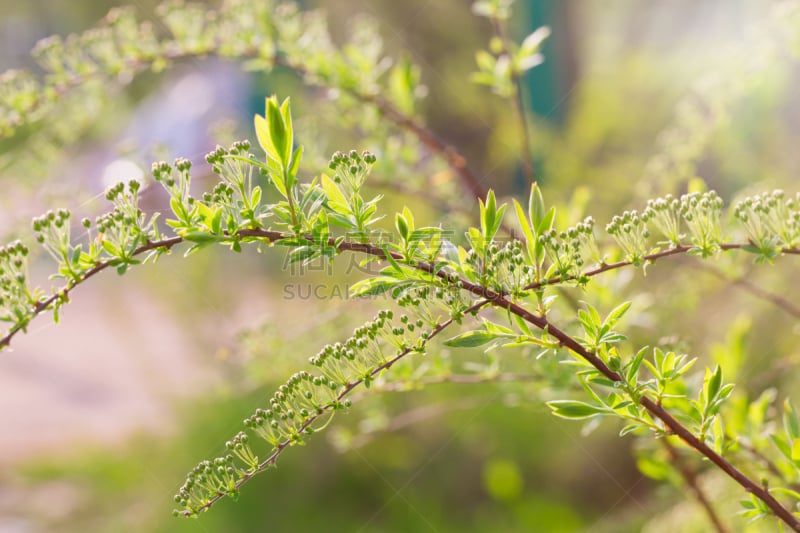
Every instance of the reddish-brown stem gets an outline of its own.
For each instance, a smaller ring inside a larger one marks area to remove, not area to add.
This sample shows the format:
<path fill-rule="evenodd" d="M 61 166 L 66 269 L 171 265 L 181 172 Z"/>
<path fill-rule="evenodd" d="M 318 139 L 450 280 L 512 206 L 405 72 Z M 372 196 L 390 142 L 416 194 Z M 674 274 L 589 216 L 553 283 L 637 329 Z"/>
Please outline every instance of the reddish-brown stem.
<path fill-rule="evenodd" d="M 653 263 L 662 258 L 686 253 L 695 248 L 695 247 L 687 245 L 682 245 L 646 255 L 641 258 L 642 263 Z M 628 266 L 633 265 L 632 261 L 623 261 L 607 264 L 603 264 L 594 269 L 582 273 L 581 277 L 590 278 L 606 272 Z M 569 276 L 564 278 L 556 277 L 537 283 L 531 283 L 524 288 L 527 290 L 534 290 L 548 285 L 552 285 L 578 280 L 578 276 Z M 742 249 L 750 243 L 729 243 L 720 245 L 720 250 L 724 251 L 737 250 Z M 778 251 L 783 254 L 800 255 L 800 249 L 794 248 L 784 248 Z"/>
<path fill-rule="evenodd" d="M 54 293 L 49 297 L 39 301 L 33 306 L 31 320 L 49 308 L 59 300 L 67 297 L 70 291 L 78 285 L 102 271 L 111 266 L 111 261 L 104 261 L 99 263 L 84 273 L 80 280 L 71 280 L 63 287 Z M 180 237 L 174 237 L 154 242 L 149 242 L 134 251 L 133 256 L 139 255 L 146 252 L 158 249 L 168 250 L 184 240 Z M 14 325 L 0 340 L 0 350 L 9 346 L 12 339 L 17 334 L 23 329 L 23 325 Z"/>
<path fill-rule="evenodd" d="M 435 154 L 442 158 L 457 175 L 465 188 L 476 198 L 486 199 L 487 189 L 482 185 L 481 180 L 469 167 L 465 157 L 452 145 L 444 141 L 414 118 L 404 114 L 389 102 L 378 95 L 367 95 L 359 94 L 358 97 L 364 101 L 374 104 L 385 117 L 400 127 L 414 134 L 420 142 Z"/>
<path fill-rule="evenodd" d="M 749 478 L 693 434 L 659 404 L 645 395 L 638 400 L 640 404 L 663 423 L 666 428 L 708 459 L 746 490 L 761 499 L 771 510 L 777 516 L 796 531 L 800 531 L 800 520 L 796 517 L 771 495 L 768 490 Z M 529 322 L 556 339 L 565 347 L 588 362 L 607 378 L 614 382 L 622 382 L 623 378 L 617 373 L 613 371 L 595 354 L 576 341 L 575 339 L 547 321 L 544 317 L 537 316 L 499 295 L 487 294 L 484 289 L 479 294 L 490 300 L 492 304 L 505 309 Z"/>

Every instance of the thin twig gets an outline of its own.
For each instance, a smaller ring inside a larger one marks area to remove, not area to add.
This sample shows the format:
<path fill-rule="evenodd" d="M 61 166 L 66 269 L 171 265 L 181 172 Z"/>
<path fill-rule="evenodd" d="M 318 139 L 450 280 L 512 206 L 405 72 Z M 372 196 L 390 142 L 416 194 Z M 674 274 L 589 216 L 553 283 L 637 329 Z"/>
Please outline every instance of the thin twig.
<path fill-rule="evenodd" d="M 780 480 L 793 490 L 800 491 L 800 483 L 794 482 L 788 482 L 775 463 L 768 457 L 753 446 L 739 439 L 737 442 L 738 446 L 750 454 L 764 465 L 770 473 Z"/>
<path fill-rule="evenodd" d="M 492 375 L 470 374 L 453 374 L 396 382 L 390 382 L 379 385 L 374 385 L 369 389 L 369 393 L 365 392 L 350 399 L 354 402 L 374 393 L 389 392 L 401 392 L 414 391 L 426 386 L 445 384 L 479 384 L 502 383 L 528 383 L 543 380 L 542 376 L 532 374 L 501 373 Z"/>
<path fill-rule="evenodd" d="M 320 411 L 306 419 L 296 433 L 303 434 L 323 415 L 334 410 L 336 406 L 349 396 L 351 392 L 359 386 L 365 380 L 362 378 L 347 384 L 334 401 L 324 406 Z M 236 483 L 236 489 L 239 489 L 257 474 L 265 470 L 274 464 L 282 453 L 294 442 L 290 440 L 286 440 L 275 447 L 273 453 L 258 465 L 254 471 L 244 474 Z M 385 370 L 392 367 L 397 362 L 416 350 L 408 348 L 383 364 L 370 371 L 370 377 L 376 376 Z M 202 506 L 193 511 L 183 511 L 183 516 L 191 516 L 209 508 L 227 495 L 221 491 Z M 426 343 L 444 330 L 455 321 L 451 318 L 441 323 L 431 331 Z M 467 308 L 466 313 L 477 311 L 490 302 L 482 300 Z"/>
<path fill-rule="evenodd" d="M 715 266 L 703 263 L 692 263 L 693 267 L 707 272 L 724 281 L 749 293 L 755 297 L 771 303 L 794 318 L 800 319 L 800 308 L 784 297 L 766 290 L 751 282 L 747 279 L 742 277 L 738 278 L 731 277 Z"/>
<path fill-rule="evenodd" d="M 507 56 L 509 60 L 512 64 L 510 70 L 511 82 L 514 89 L 514 98 L 513 96 L 515 114 L 518 120 L 521 134 L 520 159 L 524 174 L 530 183 L 535 182 L 534 164 L 531 152 L 531 137 L 522 92 L 523 87 L 519 73 L 513 64 L 510 43 L 508 38 L 502 21 L 496 18 L 491 18 L 492 24 L 495 33 L 500 40 L 502 47 L 500 54 Z"/>
<path fill-rule="evenodd" d="M 699 483 L 696 473 L 685 463 L 669 440 L 665 438 L 661 440 L 670 457 L 672 464 L 676 466 L 678 470 L 685 482 L 690 488 L 712 524 L 718 533 L 728 533 L 729 530 L 725 527 Z"/>
<path fill-rule="evenodd" d="M 452 145 L 446 142 L 416 119 L 405 114 L 386 99 L 377 94 L 367 94 L 350 87 L 340 89 L 361 101 L 375 106 L 380 113 L 397 126 L 410 132 L 427 148 L 438 157 L 444 160 L 455 173 L 465 188 L 476 198 L 486 198 L 487 189 L 482 185 L 482 179 L 470 169 L 464 156 Z M 217 54 L 214 48 L 200 51 L 188 52 L 178 49 L 166 50 L 156 57 L 125 60 L 125 68 L 136 74 L 145 70 L 155 61 L 160 60 L 176 61 L 185 59 L 202 58 Z M 72 76 L 66 80 L 50 87 L 48 91 L 42 91 L 42 95 L 47 94 L 57 98 L 80 86 L 91 79 L 104 77 L 104 73 L 96 71 L 85 74 Z M 302 65 L 290 61 L 277 52 L 271 58 L 274 63 L 292 70 L 307 80 L 307 84 L 322 85 L 318 79 L 310 80 L 310 71 Z M 257 43 L 250 48 L 241 51 L 237 58 L 242 59 L 261 58 L 261 44 Z M 40 96 L 39 107 L 50 101 L 46 96 Z M 35 105 L 28 114 L 38 116 L 38 109 Z"/>

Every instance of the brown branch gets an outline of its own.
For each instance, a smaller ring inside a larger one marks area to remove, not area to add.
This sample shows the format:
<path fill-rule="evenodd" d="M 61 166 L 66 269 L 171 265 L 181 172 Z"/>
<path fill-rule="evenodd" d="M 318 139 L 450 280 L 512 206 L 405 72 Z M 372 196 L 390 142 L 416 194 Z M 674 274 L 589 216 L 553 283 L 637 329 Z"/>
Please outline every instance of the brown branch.
<path fill-rule="evenodd" d="M 746 490 L 762 500 L 772 511 L 777 516 L 796 531 L 800 531 L 800 520 L 796 517 L 769 493 L 768 489 L 753 481 L 692 433 L 660 405 L 647 396 L 642 396 L 639 400 L 640 404 L 663 423 L 666 428 L 713 463 Z M 556 339 L 565 347 L 588 362 L 612 382 L 623 382 L 622 376 L 612 370 L 594 353 L 586 348 L 572 337 L 551 323 L 544 317 L 538 316 L 499 295 L 478 287 L 481 295 L 491 301 L 492 304 L 507 310 L 534 325 Z M 466 290 L 470 290 L 469 286 L 465 285 Z"/>
<path fill-rule="evenodd" d="M 642 396 L 638 403 L 662 422 L 666 428 L 713 463 L 746 490 L 762 500 L 772 511 L 778 517 L 796 531 L 800 531 L 800 520 L 771 495 L 768 489 L 753 481 L 691 432 L 660 405 L 647 396 Z M 412 266 L 448 281 L 458 283 L 460 287 L 519 317 L 532 324 L 560 342 L 565 347 L 588 362 L 612 382 L 623 382 L 622 376 L 612 370 L 593 352 L 584 347 L 575 339 L 548 321 L 545 317 L 536 315 L 491 290 L 462 279 L 453 279 L 452 275 L 441 270 L 435 271 L 431 265 L 421 262 Z M 339 249 L 347 249 L 385 257 L 385 253 L 382 249 L 366 244 L 343 242 Z M 745 245 L 726 244 L 720 246 L 726 250 L 738 249 Z M 662 252 L 662 257 L 680 252 Z M 399 254 L 392 254 L 397 259 L 403 259 Z M 792 248 L 788 253 L 800 253 Z"/>
<path fill-rule="evenodd" d="M 353 92 L 354 96 L 377 107 L 381 114 L 398 126 L 414 134 L 420 142 L 435 154 L 444 160 L 457 175 L 465 188 L 476 198 L 486 199 L 487 189 L 483 186 L 482 181 L 469 167 L 465 157 L 452 145 L 439 138 L 436 134 L 424 126 L 418 120 L 404 114 L 392 104 L 379 95 L 369 95 Z"/>
<path fill-rule="evenodd" d="M 665 438 L 662 442 L 670 457 L 672 464 L 675 465 L 685 482 L 694 494 L 698 502 L 701 506 L 715 529 L 719 533 L 728 533 L 728 530 L 720 519 L 713 506 L 701 487 L 697 478 L 697 474 L 685 463 L 669 440 Z"/>
<path fill-rule="evenodd" d="M 643 263 L 654 263 L 659 259 L 676 255 L 685 254 L 696 247 L 683 244 L 669 249 L 642 256 Z M 632 265 L 632 261 L 623 261 L 607 264 L 602 264 L 596 268 L 582 273 L 580 277 L 590 278 L 603 273 Z M 548 285 L 553 285 L 577 280 L 578 276 L 572 276 L 564 277 L 556 277 L 537 283 L 532 283 L 523 288 L 526 290 L 533 290 L 541 288 Z M 721 251 L 739 250 L 750 244 L 748 243 L 719 244 Z M 779 250 L 780 253 L 792 255 L 800 255 L 800 249 L 796 248 L 784 248 Z"/>
<path fill-rule="evenodd" d="M 67 284 L 47 298 L 41 300 L 36 303 L 32 309 L 32 313 L 25 325 L 19 324 L 15 324 L 0 340 L 0 350 L 9 346 L 11 341 L 15 335 L 26 328 L 29 321 L 48 309 L 58 301 L 68 297 L 70 291 L 80 284 L 102 271 L 111 266 L 111 261 L 104 261 L 97 264 L 86 272 L 79 280 L 70 280 Z M 174 237 L 153 242 L 149 242 L 135 250 L 132 255 L 139 255 L 146 252 L 158 249 L 168 250 L 184 240 L 180 237 Z"/>
<path fill-rule="evenodd" d="M 778 479 L 787 486 L 793 490 L 800 491 L 800 483 L 794 482 L 789 482 L 780 471 L 777 465 L 768 457 L 753 446 L 744 442 L 741 439 L 736 442 L 740 447 L 762 463 L 767 470 Z"/>

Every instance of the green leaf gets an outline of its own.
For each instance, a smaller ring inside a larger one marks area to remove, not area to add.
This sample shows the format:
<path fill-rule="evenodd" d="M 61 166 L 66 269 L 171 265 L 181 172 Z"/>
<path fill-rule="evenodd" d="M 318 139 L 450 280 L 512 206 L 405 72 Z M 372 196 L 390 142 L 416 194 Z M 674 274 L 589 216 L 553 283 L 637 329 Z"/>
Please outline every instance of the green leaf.
<path fill-rule="evenodd" d="M 491 232 L 495 224 L 496 210 L 496 199 L 493 191 L 489 189 L 486 199 L 486 204 L 479 198 L 481 233 L 487 242 L 491 240 L 494 236 Z"/>
<path fill-rule="evenodd" d="M 537 247 L 538 243 L 533 233 L 527 217 L 526 216 L 521 205 L 516 199 L 512 200 L 516 212 L 520 227 L 526 242 L 526 248 L 529 258 L 533 263 L 538 265 L 538 259 L 543 250 L 543 249 L 540 250 L 541 246 Z"/>
<path fill-rule="evenodd" d="M 414 109 L 414 90 L 417 85 L 417 73 L 414 65 L 408 56 L 403 55 L 396 63 L 389 73 L 389 88 L 392 100 L 397 107 L 406 115 L 413 115 Z"/>
<path fill-rule="evenodd" d="M 222 235 L 222 217 L 223 211 L 221 207 L 217 207 L 214 211 L 210 226 L 213 233 L 218 235 Z M 255 188 L 260 191 L 260 188 Z"/>
<path fill-rule="evenodd" d="M 644 359 L 648 347 L 644 347 L 638 351 L 634 358 L 629 361 L 627 368 L 626 377 L 626 381 L 630 384 L 635 384 L 637 381 L 637 377 L 639 369 Z"/>
<path fill-rule="evenodd" d="M 583 402 L 571 400 L 555 400 L 547 402 L 548 407 L 550 407 L 554 415 L 566 419 L 584 419 L 609 414 L 608 408 L 596 406 Z"/>
<path fill-rule="evenodd" d="M 792 454 L 792 447 L 781 435 L 773 434 L 768 436 L 784 457 L 791 460 Z"/>
<path fill-rule="evenodd" d="M 722 370 L 720 366 L 716 366 L 714 372 L 709 375 L 707 369 L 706 384 L 706 400 L 709 404 L 716 398 L 720 388 L 722 380 Z"/>
<path fill-rule="evenodd" d="M 261 186 L 255 186 L 251 192 L 250 201 L 250 206 L 257 207 L 261 200 L 262 194 Z"/>
<path fill-rule="evenodd" d="M 551 207 L 544 216 L 537 226 L 537 234 L 541 235 L 542 234 L 548 231 L 552 228 L 555 218 L 555 214 L 556 212 L 555 207 Z"/>
<path fill-rule="evenodd" d="M 117 257 L 121 255 L 121 252 L 118 246 L 112 242 L 108 240 L 103 240 L 102 243 L 103 248 L 111 255 Z"/>
<path fill-rule="evenodd" d="M 800 462 L 800 438 L 794 438 L 791 449 L 791 457 L 792 461 L 796 461 Z"/>
<path fill-rule="evenodd" d="M 520 45 L 520 54 L 527 55 L 531 55 L 538 51 L 541 45 L 551 34 L 550 28 L 546 26 L 541 26 L 525 38 Z"/>
<path fill-rule="evenodd" d="M 648 455 L 637 458 L 636 465 L 640 472 L 651 479 L 658 480 L 664 480 L 669 479 L 672 473 L 671 467 L 665 462 Z"/>
<path fill-rule="evenodd" d="M 206 232 L 194 230 L 189 231 L 181 232 L 181 236 L 184 240 L 192 242 L 201 244 L 205 244 L 215 242 L 219 240 L 219 237 L 215 235 Z"/>
<path fill-rule="evenodd" d="M 637 430 L 641 427 L 643 427 L 639 424 L 629 424 L 622 428 L 619 433 L 619 436 L 622 437 Z"/>
<path fill-rule="evenodd" d="M 631 301 L 626 301 L 621 304 L 612 310 L 609 314 L 603 324 L 608 326 L 613 327 L 622 317 L 627 312 L 631 305 Z"/>
<path fill-rule="evenodd" d="M 488 52 L 484 50 L 478 50 L 475 55 L 476 63 L 481 71 L 489 72 L 493 72 L 495 67 L 496 59 Z"/>
<path fill-rule="evenodd" d="M 482 319 L 484 327 L 486 331 L 495 334 L 499 336 L 510 336 L 515 337 L 516 335 L 513 330 L 506 327 L 492 322 L 484 318 Z"/>
<path fill-rule="evenodd" d="M 280 161 L 280 155 L 271 138 L 269 123 L 266 118 L 259 115 L 255 115 L 254 120 L 254 125 L 258 142 L 268 157 L 275 161 Z"/>
<path fill-rule="evenodd" d="M 477 330 L 475 331 L 470 331 L 444 341 L 445 345 L 453 347 L 474 347 L 483 345 L 502 336 L 482 330 Z"/>
<path fill-rule="evenodd" d="M 538 183 L 533 183 L 529 197 L 528 212 L 528 217 L 534 229 L 538 228 L 545 214 L 545 206 L 540 188 L 539 188 Z"/>
<path fill-rule="evenodd" d="M 321 174 L 321 184 L 328 198 L 328 207 L 335 212 L 345 215 L 349 215 L 351 211 L 347 199 L 336 183 L 325 174 Z"/>
<path fill-rule="evenodd" d="M 290 105 L 290 99 L 288 96 L 281 105 L 281 112 L 285 135 L 286 142 L 286 146 L 284 150 L 284 160 L 286 164 L 285 166 L 289 167 L 292 161 L 292 151 L 294 139 L 293 138 L 293 128 Z"/>
<path fill-rule="evenodd" d="M 401 213 L 397 213 L 395 219 L 395 225 L 399 235 L 401 236 L 404 242 L 408 242 L 409 230 L 408 223 Z"/>
<path fill-rule="evenodd" d="M 800 501 L 800 492 L 792 489 L 780 487 L 774 487 L 769 490 L 774 493 L 784 494 L 793 498 Z"/>
<path fill-rule="evenodd" d="M 540 228 L 546 216 L 546 210 L 541 190 L 536 182 L 531 186 L 531 191 L 529 197 L 528 214 L 528 218 L 537 235 L 541 234 Z"/>
<path fill-rule="evenodd" d="M 303 145 L 299 145 L 294 151 L 291 158 L 291 162 L 288 169 L 287 176 L 291 181 L 292 183 L 296 181 L 296 177 L 298 174 L 300 165 L 304 151 Z"/>
<path fill-rule="evenodd" d="M 281 110 L 277 102 L 277 99 L 274 95 L 267 99 L 266 114 L 266 118 L 268 122 L 269 134 L 276 153 L 278 157 L 276 159 L 281 162 L 284 168 L 288 167 L 289 155 L 291 147 L 288 143 L 288 137 Z"/>
<path fill-rule="evenodd" d="M 398 284 L 398 280 L 390 277 L 373 277 L 358 282 L 350 287 L 349 294 L 354 297 L 359 297 L 376 295 L 381 294 L 389 290 Z"/>
<path fill-rule="evenodd" d="M 172 197 L 170 200 L 170 206 L 173 212 L 179 220 L 184 224 L 188 215 L 185 207 L 181 201 L 176 197 Z"/>

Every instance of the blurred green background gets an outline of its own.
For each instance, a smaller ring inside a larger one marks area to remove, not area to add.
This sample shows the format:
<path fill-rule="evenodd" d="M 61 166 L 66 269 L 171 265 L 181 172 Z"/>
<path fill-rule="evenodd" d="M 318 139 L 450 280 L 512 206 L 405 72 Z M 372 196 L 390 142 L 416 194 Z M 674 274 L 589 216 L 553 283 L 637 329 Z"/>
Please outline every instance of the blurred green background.
<path fill-rule="evenodd" d="M 0 362 L 0 532 L 75 531 L 535 531 L 549 532 L 708 531 L 707 521 L 684 488 L 649 479 L 637 470 L 636 455 L 650 453 L 649 445 L 615 435 L 620 428 L 609 422 L 584 435 L 580 425 L 551 417 L 542 403 L 560 393 L 540 383 L 429 386 L 425 390 L 366 397 L 303 448 L 287 451 L 277 467 L 249 484 L 238 502 L 224 501 L 197 521 L 171 518 L 172 495 L 196 461 L 218 454 L 246 417 L 326 342 L 338 341 L 387 303 L 348 301 L 341 289 L 357 276 L 345 267 L 293 275 L 280 253 L 232 255 L 209 248 L 185 261 L 179 253 L 120 278 L 107 274 L 77 290 L 58 327 L 41 318 Z M 649 196 L 683 193 L 699 177 L 729 202 L 744 194 L 777 187 L 797 192 L 800 130 L 797 52 L 800 30 L 781 20 L 778 3 L 759 0 L 528 0 L 517 0 L 509 33 L 518 41 L 543 23 L 554 30 L 544 49 L 545 61 L 525 78 L 536 171 L 547 201 L 559 206 L 559 224 L 567 227 L 589 213 L 602 225 L 620 210 L 642 207 Z M 251 136 L 250 125 L 266 94 L 292 95 L 299 139 L 319 167 L 334 149 L 369 148 L 369 133 L 347 126 L 319 90 L 305 88 L 291 73 L 245 74 L 234 64 L 209 59 L 181 62 L 161 74 L 146 73 L 127 84 L 110 87 L 63 151 L 39 153 L 12 145 L 3 160 L 2 232 L 9 238 L 25 233 L 30 217 L 58 204 L 91 214 L 102 210 L 101 193 L 114 170 L 148 169 L 151 159 L 185 156 L 197 160 L 217 142 Z M 797 377 L 797 318 L 735 286 L 738 277 L 797 301 L 796 266 L 787 261 L 756 270 L 742 257 L 724 258 L 713 273 L 687 258 L 653 266 L 646 272 L 622 271 L 598 281 L 589 294 L 568 290 L 563 301 L 591 300 L 607 310 L 622 299 L 633 299 L 636 320 L 626 323 L 634 345 L 661 343 L 700 357 L 705 364 L 726 359 L 736 372 L 738 402 L 772 385 L 791 396 Z M 405 50 L 420 67 L 428 92 L 420 110 L 430 128 L 458 147 L 487 185 L 506 198 L 528 191 L 518 160 L 519 138 L 511 104 L 468 82 L 476 50 L 486 47 L 492 27 L 472 15 L 467 1 L 319 0 L 300 4 L 325 9 L 336 39 L 345 39 L 358 13 L 376 18 L 391 57 Z M 0 0 L 0 69 L 31 66 L 29 51 L 41 36 L 83 31 L 120 3 L 108 1 Z M 448 351 L 436 342 L 431 354 L 407 371 L 445 363 L 461 373 L 496 363 L 503 371 L 536 374 L 537 361 L 529 353 Z M 450 205 L 421 203 L 415 195 L 391 193 L 382 205 L 387 214 L 411 204 L 421 225 L 447 220 L 458 235 L 470 220 L 454 211 L 476 212 L 475 201 L 454 185 Z M 723 515 L 733 521 L 741 493 L 712 472 L 702 479 Z M 136 9 L 146 18 L 157 2 L 139 0 Z M 44 280 L 47 265 L 35 265 Z"/>

